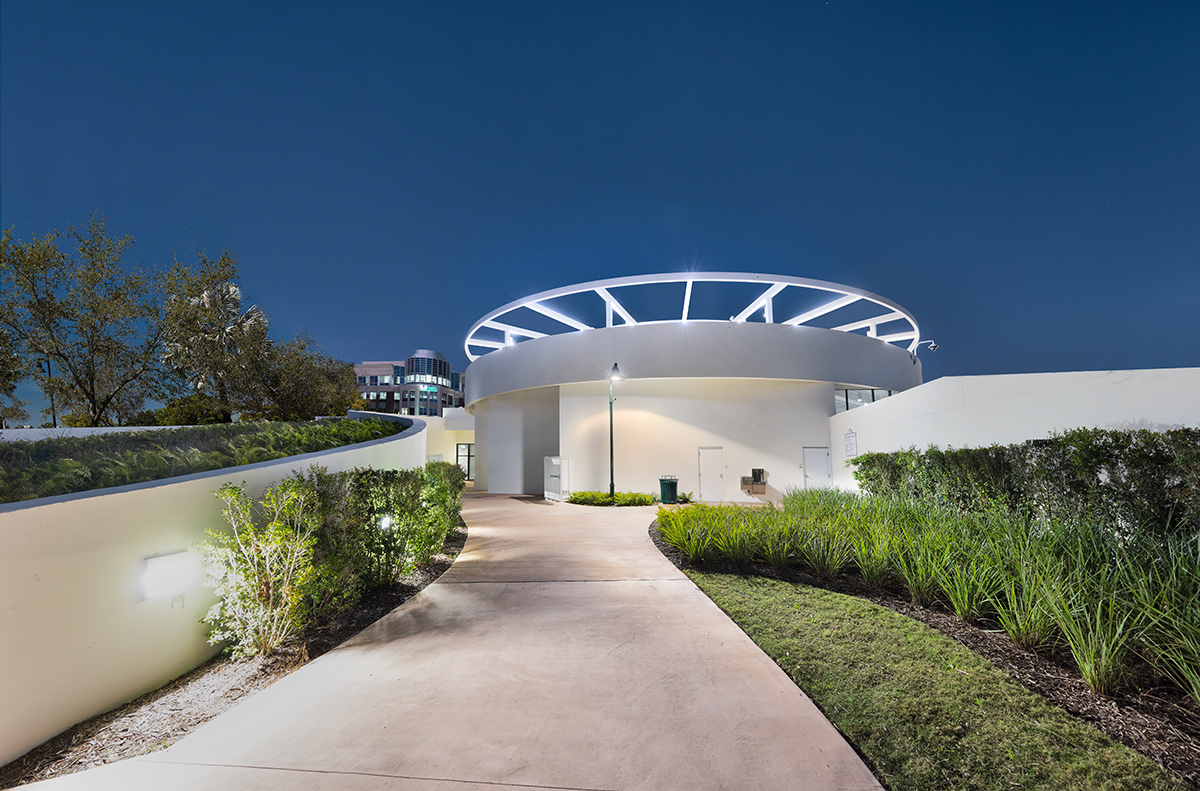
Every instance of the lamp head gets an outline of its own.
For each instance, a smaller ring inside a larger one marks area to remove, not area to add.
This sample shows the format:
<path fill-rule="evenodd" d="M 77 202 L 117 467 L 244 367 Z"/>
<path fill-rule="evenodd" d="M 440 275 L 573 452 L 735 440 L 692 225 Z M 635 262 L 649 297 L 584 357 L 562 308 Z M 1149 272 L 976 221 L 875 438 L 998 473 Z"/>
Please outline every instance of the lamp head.
<path fill-rule="evenodd" d="M 623 380 L 624 378 L 620 371 L 617 363 L 614 363 L 608 377 L 610 382 L 618 382 Z"/>

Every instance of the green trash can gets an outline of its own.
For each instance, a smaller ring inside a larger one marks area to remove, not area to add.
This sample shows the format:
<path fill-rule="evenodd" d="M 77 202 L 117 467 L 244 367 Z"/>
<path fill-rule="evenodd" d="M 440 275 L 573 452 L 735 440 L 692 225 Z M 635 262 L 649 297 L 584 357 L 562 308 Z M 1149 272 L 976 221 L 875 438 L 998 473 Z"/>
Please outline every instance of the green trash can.
<path fill-rule="evenodd" d="M 677 500 L 677 495 L 678 477 L 669 475 L 660 477 L 660 499 L 663 504 L 674 504 Z"/>

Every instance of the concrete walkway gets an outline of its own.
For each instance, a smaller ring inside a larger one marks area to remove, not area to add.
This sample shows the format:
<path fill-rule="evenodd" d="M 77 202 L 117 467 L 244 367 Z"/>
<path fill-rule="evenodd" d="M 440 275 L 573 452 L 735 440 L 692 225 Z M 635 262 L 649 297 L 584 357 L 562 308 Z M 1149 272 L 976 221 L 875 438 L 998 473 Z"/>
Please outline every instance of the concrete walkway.
<path fill-rule="evenodd" d="M 464 512 L 470 538 L 456 563 L 439 581 L 353 639 L 212 720 L 169 749 L 41 784 L 53 789 L 425 789 L 452 791 L 488 789 L 819 789 L 826 791 L 881 788 L 856 754 L 792 681 L 652 545 L 646 534 L 654 508 L 593 508 L 496 495 L 467 494 Z"/>

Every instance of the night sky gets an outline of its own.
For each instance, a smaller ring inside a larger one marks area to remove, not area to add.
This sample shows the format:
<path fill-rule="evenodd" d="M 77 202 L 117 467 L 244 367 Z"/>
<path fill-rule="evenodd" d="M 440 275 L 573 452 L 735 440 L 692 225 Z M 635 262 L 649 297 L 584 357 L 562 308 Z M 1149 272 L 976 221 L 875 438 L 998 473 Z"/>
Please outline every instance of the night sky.
<path fill-rule="evenodd" d="M 0 17 L 0 224 L 23 240 L 106 214 L 109 232 L 134 236 L 133 263 L 158 266 L 193 256 L 193 246 L 236 254 L 248 298 L 268 311 L 278 338 L 305 330 L 333 355 L 351 361 L 403 358 L 417 347 L 438 349 L 462 370 L 464 334 L 478 317 L 504 303 L 538 291 L 593 279 L 665 271 L 744 271 L 818 278 L 868 289 L 907 307 L 940 350 L 922 353 L 926 380 L 951 374 L 1200 366 L 1200 3 L 495 2 L 195 3 L 3 0 Z"/>

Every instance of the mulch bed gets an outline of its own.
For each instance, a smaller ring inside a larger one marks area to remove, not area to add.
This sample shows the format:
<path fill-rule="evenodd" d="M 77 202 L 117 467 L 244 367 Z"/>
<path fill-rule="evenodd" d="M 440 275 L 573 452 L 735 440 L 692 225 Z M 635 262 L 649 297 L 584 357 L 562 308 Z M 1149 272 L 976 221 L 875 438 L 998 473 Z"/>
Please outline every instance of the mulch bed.
<path fill-rule="evenodd" d="M 952 638 L 989 661 L 1020 684 L 1179 775 L 1200 789 L 1200 707 L 1177 687 L 1149 675 L 1132 679 L 1130 685 L 1110 697 L 1097 694 L 1085 684 L 1065 646 L 1057 645 L 1038 653 L 1017 647 L 997 625 L 982 620 L 978 626 L 965 623 L 939 604 L 927 608 L 910 602 L 894 591 L 872 591 L 856 575 L 845 575 L 826 581 L 796 570 L 778 571 L 757 563 L 745 569 L 713 564 L 702 570 L 754 575 L 796 582 L 862 598 L 923 623 Z M 661 539 L 655 523 L 649 530 L 650 538 L 669 560 L 681 569 L 690 566 L 680 553 Z"/>
<path fill-rule="evenodd" d="M 468 532 L 461 520 L 432 562 L 399 581 L 367 592 L 353 608 L 316 621 L 272 655 L 237 662 L 220 655 L 162 688 L 73 727 L 0 768 L 0 789 L 65 775 L 167 747 L 234 704 L 341 644 L 396 608 L 443 574 L 462 550 Z"/>

